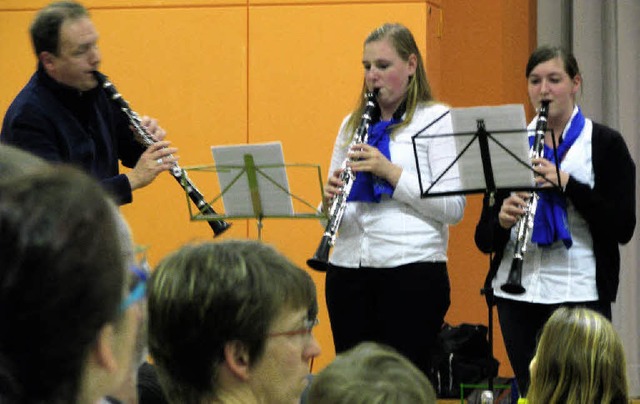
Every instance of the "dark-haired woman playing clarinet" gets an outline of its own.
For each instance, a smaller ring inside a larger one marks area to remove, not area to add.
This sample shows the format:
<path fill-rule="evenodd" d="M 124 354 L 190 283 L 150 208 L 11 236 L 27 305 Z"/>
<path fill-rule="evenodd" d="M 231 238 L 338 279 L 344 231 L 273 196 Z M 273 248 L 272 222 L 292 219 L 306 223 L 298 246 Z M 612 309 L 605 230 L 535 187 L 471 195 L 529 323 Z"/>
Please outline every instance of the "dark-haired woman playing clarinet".
<path fill-rule="evenodd" d="M 357 176 L 350 193 L 326 276 L 326 296 L 336 352 L 343 352 L 363 341 L 375 341 L 394 347 L 427 373 L 431 349 L 450 304 L 450 287 L 446 263 L 447 259 L 448 225 L 456 223 L 462 219 L 465 202 L 463 195 L 421 199 L 411 136 L 432 122 L 436 121 L 425 134 L 452 133 L 448 108 L 433 101 L 421 56 L 410 30 L 398 24 L 385 24 L 372 32 L 364 42 L 363 60 L 364 74 L 362 93 L 376 92 L 378 109 L 369 126 L 369 143 L 348 147 L 365 108 L 365 99 L 343 122 L 336 140 L 324 196 L 324 208 L 328 207 L 341 186 L 340 167 L 347 160 Z M 433 138 L 417 150 L 420 163 L 429 166 L 431 175 L 441 172 L 456 156 L 452 137 Z M 459 180 L 455 170 L 439 181 L 444 188 Z"/>
<path fill-rule="evenodd" d="M 575 57 L 559 48 L 541 47 L 532 53 L 525 69 L 530 100 L 537 109 L 543 100 L 549 100 L 549 109 L 544 158 L 533 159 L 536 170 L 553 183 L 564 188 L 562 193 L 556 191 L 540 192 L 533 227 L 524 258 L 521 278 L 524 294 L 510 294 L 500 289 L 507 280 L 513 258 L 515 240 L 515 225 L 524 213 L 530 193 L 499 192 L 494 207 L 489 206 L 485 197 L 482 214 L 476 229 L 475 240 L 479 249 L 486 253 L 495 252 L 487 282 L 492 286 L 506 349 L 522 396 L 526 396 L 529 380 L 529 364 L 534 354 L 538 334 L 554 310 L 560 306 L 583 306 L 598 311 L 611 320 L 611 302 L 616 299 L 620 267 L 619 245 L 629 241 L 635 229 L 635 165 L 619 132 L 585 118 L 576 102 L 582 79 Z M 560 183 L 557 175 L 551 133 L 556 138 Z M 553 187 L 543 177 L 537 177 L 538 185 L 543 188 Z M 536 118 L 529 127 L 536 128 Z"/>

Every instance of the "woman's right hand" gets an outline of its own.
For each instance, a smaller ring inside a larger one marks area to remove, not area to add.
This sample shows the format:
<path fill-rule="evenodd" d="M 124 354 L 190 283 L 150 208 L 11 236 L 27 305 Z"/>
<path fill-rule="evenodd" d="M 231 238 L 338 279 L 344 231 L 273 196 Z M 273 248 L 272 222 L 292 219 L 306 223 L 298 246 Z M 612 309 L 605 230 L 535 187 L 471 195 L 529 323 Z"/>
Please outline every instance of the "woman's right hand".
<path fill-rule="evenodd" d="M 323 201 L 323 210 L 327 213 L 330 206 L 334 197 L 340 192 L 340 188 L 344 185 L 341 179 L 341 175 L 344 169 L 340 168 L 333 172 L 333 173 L 328 179 L 327 183 L 324 188 Z"/>
<path fill-rule="evenodd" d="M 505 229 L 510 229 L 519 219 L 525 213 L 528 199 L 531 197 L 531 193 L 525 192 L 515 192 L 503 201 L 498 217 L 500 226 Z"/>

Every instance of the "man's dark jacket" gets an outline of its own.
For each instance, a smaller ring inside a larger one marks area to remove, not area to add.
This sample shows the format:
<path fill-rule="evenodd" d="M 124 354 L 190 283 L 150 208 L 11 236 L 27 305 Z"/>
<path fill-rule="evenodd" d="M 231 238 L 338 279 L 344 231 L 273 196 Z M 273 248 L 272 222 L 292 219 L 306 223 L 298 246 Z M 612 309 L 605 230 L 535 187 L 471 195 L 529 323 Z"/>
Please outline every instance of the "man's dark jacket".
<path fill-rule="evenodd" d="M 135 140 L 126 117 L 115 104 L 108 99 L 104 91 L 100 88 L 82 92 L 57 82 L 47 75 L 40 64 L 38 69 L 12 103 L 5 116 L 0 134 L 0 141 L 26 150 L 51 162 L 68 163 L 78 167 L 100 180 L 105 188 L 112 193 L 119 204 L 132 202 L 132 190 L 127 177 L 119 172 L 119 160 L 126 167 L 134 167 L 145 148 Z"/>

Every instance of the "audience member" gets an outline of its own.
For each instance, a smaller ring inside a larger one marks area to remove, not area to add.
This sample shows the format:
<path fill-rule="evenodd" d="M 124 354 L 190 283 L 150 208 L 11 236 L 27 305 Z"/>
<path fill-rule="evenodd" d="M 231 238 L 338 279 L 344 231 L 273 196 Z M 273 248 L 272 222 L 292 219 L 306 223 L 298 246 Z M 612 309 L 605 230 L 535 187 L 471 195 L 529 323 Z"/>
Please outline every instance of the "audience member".
<path fill-rule="evenodd" d="M 586 308 L 573 308 L 561 307 L 554 312 L 544 326 L 541 334 L 536 353 L 530 365 L 531 383 L 526 400 L 531 404 L 580 403 L 627 404 L 629 400 L 624 350 L 620 339 L 609 320 L 599 313 Z"/>
<path fill-rule="evenodd" d="M 128 271 L 131 243 L 123 221 L 115 206 L 96 182 L 76 169 L 60 166 L 55 169 L 42 169 L 26 174 L 4 176 L 0 181 L 0 315 L 0 403 L 68 403 L 93 404 L 120 386 L 131 364 L 139 321 L 143 313 L 126 288 L 133 274 Z"/>
<path fill-rule="evenodd" d="M 141 404 L 145 403 L 160 404 L 164 404 L 167 402 L 159 401 L 143 401 L 141 395 L 142 391 L 139 389 L 141 373 L 140 370 L 147 362 L 148 350 L 147 346 L 146 301 L 146 282 L 150 274 L 150 268 L 145 253 L 146 247 L 138 247 L 133 251 L 136 255 L 135 278 L 138 282 L 139 288 L 135 296 L 137 304 L 140 306 L 143 313 L 136 336 L 135 347 L 131 365 L 128 370 L 128 374 L 119 389 L 110 394 L 109 398 L 116 404 L 120 402 L 124 404 Z M 130 240 L 130 235 L 128 234 L 124 235 L 124 240 Z M 129 230 L 127 225 L 123 230 Z"/>
<path fill-rule="evenodd" d="M 39 170 L 48 165 L 45 161 L 30 153 L 9 145 L 0 144 L 0 178 L 9 178 L 15 175 L 19 175 Z"/>
<path fill-rule="evenodd" d="M 155 366 L 149 362 L 145 361 L 140 366 L 137 373 L 137 392 L 138 404 L 167 404 L 169 403 L 164 394 L 158 380 L 157 371 Z"/>
<path fill-rule="evenodd" d="M 149 348 L 158 370 L 160 382 L 170 402 L 183 404 L 222 403 L 298 403 L 302 393 L 308 383 L 309 362 L 320 353 L 320 348 L 311 331 L 317 323 L 317 305 L 315 285 L 309 275 L 269 246 L 253 241 L 226 241 L 185 246 L 163 260 L 151 275 L 148 300 L 149 318 Z"/>
<path fill-rule="evenodd" d="M 363 342 L 355 347 L 337 356 L 335 360 L 313 378 L 307 399 L 309 404 L 353 404 L 390 403 L 436 404 L 435 392 L 426 376 L 410 361 L 392 348 L 384 345 L 372 342 Z"/>

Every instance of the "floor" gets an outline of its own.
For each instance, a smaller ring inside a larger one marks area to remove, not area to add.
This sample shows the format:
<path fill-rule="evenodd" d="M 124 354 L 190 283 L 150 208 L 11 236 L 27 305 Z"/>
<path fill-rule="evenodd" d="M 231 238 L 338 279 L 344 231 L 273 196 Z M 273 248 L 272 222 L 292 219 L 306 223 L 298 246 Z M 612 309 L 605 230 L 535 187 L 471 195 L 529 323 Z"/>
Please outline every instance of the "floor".
<path fill-rule="evenodd" d="M 439 404 L 460 404 L 460 400 L 452 399 L 440 399 L 436 401 Z M 635 398 L 630 401 L 630 404 L 640 404 L 640 398 Z"/>

